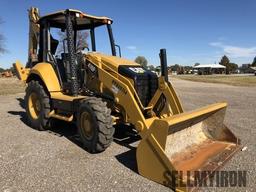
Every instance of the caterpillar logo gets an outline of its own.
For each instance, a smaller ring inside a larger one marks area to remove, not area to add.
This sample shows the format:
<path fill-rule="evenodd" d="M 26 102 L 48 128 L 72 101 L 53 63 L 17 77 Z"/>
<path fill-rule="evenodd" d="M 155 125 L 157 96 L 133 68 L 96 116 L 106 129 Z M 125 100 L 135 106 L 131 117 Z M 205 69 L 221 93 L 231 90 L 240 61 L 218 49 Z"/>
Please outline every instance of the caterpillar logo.
<path fill-rule="evenodd" d="M 116 94 L 120 91 L 125 94 L 127 94 L 127 92 L 125 88 L 124 88 L 120 85 L 114 80 L 112 80 L 112 91 Z"/>

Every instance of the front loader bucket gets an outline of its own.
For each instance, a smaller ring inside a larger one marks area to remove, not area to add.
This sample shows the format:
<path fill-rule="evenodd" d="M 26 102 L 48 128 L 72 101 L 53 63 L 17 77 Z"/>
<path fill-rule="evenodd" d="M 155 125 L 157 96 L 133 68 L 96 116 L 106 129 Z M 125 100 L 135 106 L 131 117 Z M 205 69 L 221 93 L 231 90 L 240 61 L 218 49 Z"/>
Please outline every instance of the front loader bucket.
<path fill-rule="evenodd" d="M 152 124 L 145 134 L 143 134 L 142 139 L 138 146 L 136 154 L 139 173 L 147 178 L 167 186 L 177 191 L 187 191 L 192 190 L 193 186 L 194 176 L 195 171 L 214 171 L 224 164 L 240 147 L 240 140 L 223 124 L 227 103 L 218 103 L 190 112 L 188 112 L 162 119 L 156 119 Z M 207 178 L 201 178 L 201 181 Z M 190 173 L 188 178 L 188 172 Z"/>

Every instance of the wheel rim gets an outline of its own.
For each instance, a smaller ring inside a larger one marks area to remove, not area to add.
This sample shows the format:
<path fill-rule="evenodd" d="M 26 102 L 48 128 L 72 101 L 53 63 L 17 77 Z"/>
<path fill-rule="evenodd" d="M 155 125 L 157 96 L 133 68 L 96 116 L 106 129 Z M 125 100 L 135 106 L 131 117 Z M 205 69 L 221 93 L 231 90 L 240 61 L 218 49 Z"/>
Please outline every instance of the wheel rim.
<path fill-rule="evenodd" d="M 85 111 L 86 112 L 81 113 L 80 120 L 80 126 L 82 133 L 86 138 L 86 139 L 90 140 L 91 138 L 92 140 L 93 134 L 92 119 L 91 114 Z"/>
<path fill-rule="evenodd" d="M 33 94 L 32 92 L 29 96 L 28 103 L 29 112 L 32 118 L 34 119 L 38 119 L 39 117 L 40 112 L 41 110 L 41 106 L 39 98 L 37 94 L 33 92 Z"/>

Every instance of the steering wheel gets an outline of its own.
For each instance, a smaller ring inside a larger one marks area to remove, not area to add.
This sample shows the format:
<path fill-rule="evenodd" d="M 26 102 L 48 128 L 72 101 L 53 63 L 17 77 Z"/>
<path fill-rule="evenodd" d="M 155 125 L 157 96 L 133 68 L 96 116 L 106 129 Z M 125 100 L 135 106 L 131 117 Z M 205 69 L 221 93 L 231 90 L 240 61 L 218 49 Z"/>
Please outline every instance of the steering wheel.
<path fill-rule="evenodd" d="M 85 48 L 86 50 L 87 48 L 87 52 L 89 52 L 89 47 L 85 46 L 83 47 L 81 47 L 77 49 L 77 52 L 82 52 L 86 51 Z"/>
<path fill-rule="evenodd" d="M 81 48 L 84 49 L 82 50 L 87 49 L 88 53 L 90 51 L 88 46 Z"/>

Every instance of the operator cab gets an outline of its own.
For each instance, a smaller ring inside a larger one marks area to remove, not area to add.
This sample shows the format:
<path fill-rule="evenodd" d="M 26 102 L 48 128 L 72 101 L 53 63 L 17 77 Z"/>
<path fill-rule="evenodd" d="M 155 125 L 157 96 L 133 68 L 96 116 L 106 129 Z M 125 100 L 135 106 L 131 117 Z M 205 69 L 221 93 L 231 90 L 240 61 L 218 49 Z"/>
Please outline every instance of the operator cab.
<path fill-rule="evenodd" d="M 42 17 L 37 21 L 40 26 L 39 39 L 39 45 L 38 58 L 36 63 L 41 62 L 47 62 L 52 64 L 58 75 L 59 80 L 63 90 L 70 90 L 72 76 L 72 71 L 70 61 L 71 57 L 75 57 L 77 65 L 79 64 L 78 59 L 81 58 L 85 59 L 84 54 L 88 51 L 97 51 L 96 45 L 95 34 L 95 29 L 101 26 L 106 26 L 108 37 L 110 43 L 111 53 L 114 56 L 116 56 L 116 52 L 114 40 L 112 32 L 111 25 L 113 21 L 107 17 L 99 17 L 86 14 L 80 11 L 71 9 L 56 12 Z M 90 43 L 86 43 L 89 36 L 90 38 Z M 69 25 L 67 24 L 68 19 L 72 23 Z M 81 74 L 80 78 L 78 72 L 78 80 L 83 77 Z M 68 45 L 72 41 L 72 46 Z M 89 44 L 91 45 L 89 48 Z M 32 66 L 35 64 L 31 64 Z"/>

